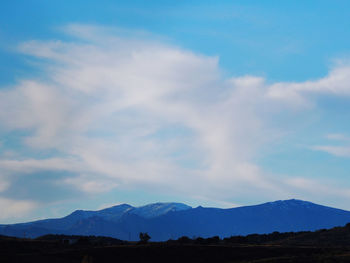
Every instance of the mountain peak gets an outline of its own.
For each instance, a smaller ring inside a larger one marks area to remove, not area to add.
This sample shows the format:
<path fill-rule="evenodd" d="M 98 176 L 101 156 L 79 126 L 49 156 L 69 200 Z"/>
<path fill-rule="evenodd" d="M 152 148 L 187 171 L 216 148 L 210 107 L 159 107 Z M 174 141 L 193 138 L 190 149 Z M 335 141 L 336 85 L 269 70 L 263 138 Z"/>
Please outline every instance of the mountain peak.
<path fill-rule="evenodd" d="M 153 203 L 142 206 L 136 207 L 139 208 L 152 207 L 156 208 L 169 207 L 175 207 L 181 209 L 187 209 L 192 208 L 192 207 L 182 203 L 174 202 L 155 202 L 157 203 Z"/>
<path fill-rule="evenodd" d="M 193 208 L 183 203 L 170 202 L 166 202 L 162 203 L 163 202 L 156 202 L 158 203 L 154 203 L 138 207 L 133 211 L 131 212 L 142 217 L 147 218 L 151 218 L 155 217 L 171 212 L 186 210 Z"/>
<path fill-rule="evenodd" d="M 325 206 L 317 204 L 307 201 L 296 199 L 289 199 L 287 200 L 279 200 L 271 202 L 269 202 L 258 205 L 262 208 L 269 209 L 288 210 L 294 210 L 296 209 L 300 211 L 302 210 L 306 210 L 315 211 L 321 209 L 327 210 L 331 209 L 335 209 L 328 206 Z"/>
<path fill-rule="evenodd" d="M 297 199 L 288 199 L 286 200 L 279 200 L 271 202 L 268 202 L 262 205 L 268 205 L 285 206 L 316 206 L 318 205 L 311 202 Z"/>
<path fill-rule="evenodd" d="M 134 208 L 134 207 L 128 204 L 124 203 L 122 204 L 115 205 L 107 208 L 105 208 L 98 211 L 106 210 L 110 210 L 123 209 Z"/>

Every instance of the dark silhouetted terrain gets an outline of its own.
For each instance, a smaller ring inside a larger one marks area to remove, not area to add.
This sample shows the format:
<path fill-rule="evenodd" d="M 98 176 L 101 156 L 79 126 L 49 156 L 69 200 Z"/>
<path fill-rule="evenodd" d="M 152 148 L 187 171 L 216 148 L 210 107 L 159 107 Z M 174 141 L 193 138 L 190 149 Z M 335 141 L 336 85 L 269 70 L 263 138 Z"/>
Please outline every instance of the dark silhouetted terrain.
<path fill-rule="evenodd" d="M 154 242 L 146 244 L 139 244 L 135 242 L 127 242 L 107 237 L 84 236 L 48 235 L 33 239 L 23 239 L 0 236 L 0 262 L 6 263 L 13 262 L 39 263 L 44 262 L 65 262 L 69 263 L 88 262 L 264 262 L 268 263 L 275 262 L 350 262 L 350 224 L 343 227 L 338 227 L 328 230 L 320 230 L 315 232 L 281 233 L 276 232 L 268 235 L 260 235 L 254 234 L 246 236 L 234 236 L 223 239 L 217 237 L 192 239 L 187 237 L 182 237 L 177 240 L 170 240 L 166 242 Z"/>

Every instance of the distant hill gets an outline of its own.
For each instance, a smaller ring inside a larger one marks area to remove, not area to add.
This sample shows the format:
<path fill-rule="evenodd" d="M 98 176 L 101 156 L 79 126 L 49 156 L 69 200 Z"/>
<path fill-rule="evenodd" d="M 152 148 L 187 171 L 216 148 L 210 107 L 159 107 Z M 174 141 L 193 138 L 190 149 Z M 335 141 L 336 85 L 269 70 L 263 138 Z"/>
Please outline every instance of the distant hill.
<path fill-rule="evenodd" d="M 238 235 L 244 235 L 256 233 L 261 234 L 270 233 L 275 231 L 282 232 L 311 231 L 346 225 L 350 220 L 350 212 L 299 200 L 288 200 L 271 202 L 258 205 L 227 209 L 199 207 L 195 208 L 179 203 L 157 203 L 139 207 L 134 207 L 124 204 L 97 211 L 88 211 L 78 210 L 65 217 L 57 219 L 49 219 L 26 223 L 9 225 L 0 225 L 0 235 L 4 235 L 20 237 L 36 237 L 48 234 L 81 235 L 109 236 L 123 240 L 138 240 L 138 232 L 148 232 L 154 241 L 176 239 L 182 236 L 195 237 L 209 237 L 213 236 L 228 237 Z"/>

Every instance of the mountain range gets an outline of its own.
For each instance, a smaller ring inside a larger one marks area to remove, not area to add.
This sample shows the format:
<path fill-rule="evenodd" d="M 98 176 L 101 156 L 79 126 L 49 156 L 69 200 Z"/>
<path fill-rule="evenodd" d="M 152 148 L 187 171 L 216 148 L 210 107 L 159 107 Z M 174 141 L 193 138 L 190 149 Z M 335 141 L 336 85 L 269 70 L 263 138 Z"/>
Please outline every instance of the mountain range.
<path fill-rule="evenodd" d="M 156 203 L 139 207 L 123 204 L 96 211 L 77 210 L 63 218 L 49 219 L 17 224 L 0 225 L 0 235 L 20 237 L 29 237 L 33 238 L 48 234 L 85 235 L 108 236 L 124 240 L 138 240 L 139 232 L 148 232 L 152 241 L 161 241 L 171 239 L 176 239 L 182 236 L 195 237 L 209 237 L 214 236 L 227 237 L 236 235 L 259 234 L 271 233 L 275 231 L 282 232 L 311 231 L 331 228 L 337 226 L 342 226 L 350 222 L 350 211 L 343 210 L 320 205 L 300 200 L 289 200 L 270 202 L 257 205 L 225 209 L 219 208 L 191 207 L 181 203 Z"/>

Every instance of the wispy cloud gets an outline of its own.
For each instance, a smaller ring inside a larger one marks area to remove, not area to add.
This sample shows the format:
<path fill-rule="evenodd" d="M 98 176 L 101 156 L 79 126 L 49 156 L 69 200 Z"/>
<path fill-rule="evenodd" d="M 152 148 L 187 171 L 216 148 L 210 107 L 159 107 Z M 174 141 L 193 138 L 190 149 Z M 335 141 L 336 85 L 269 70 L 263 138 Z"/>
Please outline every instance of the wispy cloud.
<path fill-rule="evenodd" d="M 218 58 L 205 56 L 145 38 L 117 35 L 115 30 L 101 27 L 78 25 L 68 25 L 65 30 L 76 38 L 70 42 L 56 41 L 29 41 L 19 46 L 22 53 L 44 60 L 45 77 L 41 79 L 24 79 L 12 88 L 0 91 L 0 118 L 2 130 L 9 133 L 18 130 L 25 130 L 27 134 L 18 138 L 29 151 L 55 150 L 56 156 L 38 159 L 27 155 L 0 159 L 0 169 L 8 174 L 24 174 L 38 171 L 57 170 L 71 172 L 74 176 L 62 179 L 60 184 L 73 186 L 79 191 L 97 194 L 125 187 L 138 188 L 167 193 L 178 194 L 226 203 L 241 195 L 251 195 L 261 199 L 279 195 L 283 192 L 294 191 L 290 184 L 275 176 L 266 174 L 254 161 L 259 150 L 279 137 L 284 132 L 270 122 L 271 116 L 279 114 L 286 101 L 291 102 L 293 106 L 308 103 L 310 94 L 350 95 L 349 67 L 335 68 L 326 78 L 308 82 L 267 84 L 264 78 L 249 76 L 225 78 L 218 65 Z"/>
<path fill-rule="evenodd" d="M 350 157 L 350 146 L 313 146 L 312 148 L 313 150 L 322 151 L 330 154 L 333 155 L 341 157 Z"/>
<path fill-rule="evenodd" d="M 326 137 L 328 140 L 336 142 L 342 145 L 317 145 L 310 147 L 312 150 L 324 152 L 338 157 L 346 157 L 346 158 L 350 157 L 350 137 L 344 134 L 338 133 L 334 133 L 332 134 L 328 134 Z"/>
<path fill-rule="evenodd" d="M 16 200 L 5 198 L 1 198 L 0 196 L 0 206 L 2 210 L 0 214 L 0 219 L 2 220 L 6 219 L 6 220 L 19 218 L 27 214 L 37 207 L 39 205 L 36 203 L 31 201 L 21 200 Z"/>
<path fill-rule="evenodd" d="M 330 140 L 342 141 L 346 142 L 350 142 L 350 137 L 344 134 L 336 133 L 332 133 L 334 134 L 329 134 L 325 137 Z"/>
<path fill-rule="evenodd" d="M 317 95 L 325 95 L 346 96 L 350 96 L 350 66 L 342 65 L 331 70 L 327 77 L 312 81 L 289 83 L 277 83 L 270 86 L 267 94 L 269 97 L 284 101 L 291 105 L 302 106 L 310 106 L 311 101 L 310 97 Z"/>

